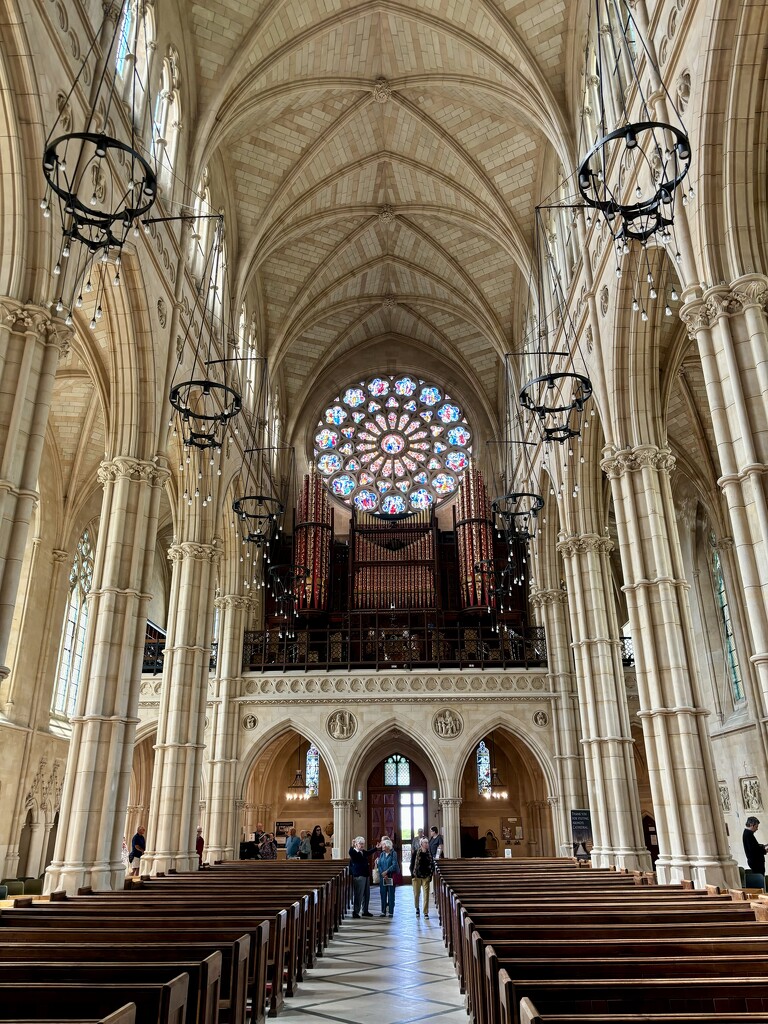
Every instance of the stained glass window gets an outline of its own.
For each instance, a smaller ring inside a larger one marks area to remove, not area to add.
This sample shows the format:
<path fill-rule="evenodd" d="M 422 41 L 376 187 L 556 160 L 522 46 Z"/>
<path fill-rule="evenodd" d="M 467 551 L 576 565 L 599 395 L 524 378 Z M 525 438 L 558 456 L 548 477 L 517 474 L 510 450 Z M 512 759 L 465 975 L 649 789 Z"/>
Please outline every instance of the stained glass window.
<path fill-rule="evenodd" d="M 89 531 L 85 530 L 78 544 L 69 579 L 69 599 L 59 657 L 59 667 L 52 709 L 53 713 L 68 717 L 74 715 L 81 673 L 88 613 L 86 598 L 92 583 L 94 560 L 94 553 Z"/>
<path fill-rule="evenodd" d="M 396 754 L 387 759 L 384 763 L 384 785 L 406 787 L 410 786 L 410 764 L 408 760 L 400 755 Z"/>
<path fill-rule="evenodd" d="M 491 767 L 489 750 L 484 741 L 481 741 L 477 748 L 477 774 L 478 790 L 479 794 L 483 794 L 489 790 L 491 786 Z"/>
<path fill-rule="evenodd" d="M 320 756 L 317 747 L 312 744 L 307 751 L 306 762 L 306 770 L 305 775 L 307 792 L 316 797 L 319 791 Z"/>
<path fill-rule="evenodd" d="M 380 375 L 363 380 L 342 390 L 324 410 L 314 438 L 314 452 L 317 468 L 334 497 L 359 510 L 385 516 L 401 516 L 428 509 L 452 497 L 458 489 L 461 475 L 469 466 L 473 435 L 462 410 L 440 386 L 408 376 Z"/>
<path fill-rule="evenodd" d="M 717 548 L 713 546 L 712 557 L 712 563 L 713 579 L 717 604 L 723 629 L 724 649 L 731 685 L 734 702 L 739 703 L 744 700 L 744 694 L 730 611 L 720 557 Z M 713 535 L 710 539 L 713 545 L 715 540 Z"/>

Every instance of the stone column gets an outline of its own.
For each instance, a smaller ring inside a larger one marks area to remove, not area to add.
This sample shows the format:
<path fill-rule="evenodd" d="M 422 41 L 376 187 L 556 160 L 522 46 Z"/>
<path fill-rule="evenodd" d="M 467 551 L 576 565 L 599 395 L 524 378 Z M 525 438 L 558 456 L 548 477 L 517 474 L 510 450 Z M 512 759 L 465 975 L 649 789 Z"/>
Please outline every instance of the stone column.
<path fill-rule="evenodd" d="M 560 588 L 548 589 L 531 589 L 530 604 L 537 612 L 546 633 L 548 674 L 555 697 L 553 705 L 555 716 L 555 763 L 558 775 L 558 785 L 561 798 L 558 802 L 556 814 L 556 846 L 560 856 L 572 856 L 570 810 L 588 807 L 584 775 L 584 762 L 579 743 L 578 697 L 573 676 L 565 616 L 568 594 Z"/>
<path fill-rule="evenodd" d="M 0 682 L 10 673 L 5 660 L 30 520 L 37 497 L 37 483 L 56 370 L 60 354 L 67 344 L 68 330 L 53 321 L 46 309 L 4 298 L 0 302 Z"/>
<path fill-rule="evenodd" d="M 688 596 L 688 585 L 684 576 L 670 483 L 674 460 L 668 450 L 646 445 L 630 449 L 606 448 L 602 465 L 611 482 L 636 663 L 636 672 L 650 782 L 659 840 L 658 878 L 661 883 L 674 883 L 689 877 L 699 888 L 707 883 L 735 887 L 739 879 L 731 856 L 719 807 L 719 796 L 706 720 L 707 710 L 702 706 Z"/>
<path fill-rule="evenodd" d="M 215 544 L 184 542 L 170 547 L 168 556 L 173 564 L 168 620 L 169 626 L 166 646 L 149 819 L 147 829 L 147 850 L 142 860 L 142 871 L 146 873 L 167 872 L 171 867 L 181 872 L 196 869 L 195 841 L 201 791 L 205 722 L 209 686 L 214 574 L 220 552 Z"/>
<path fill-rule="evenodd" d="M 597 867 L 614 867 L 648 871 L 652 868 L 651 857 L 645 846 L 621 656 L 618 624 L 611 589 L 612 584 L 609 557 L 613 544 L 609 538 L 592 533 L 560 540 L 558 546 L 565 568 L 581 720 L 581 742 L 584 750 L 593 834 L 592 863 Z"/>
<path fill-rule="evenodd" d="M 334 820 L 333 851 L 332 855 L 334 859 L 344 859 L 355 835 L 354 818 L 355 801 L 347 798 L 330 800 L 334 810 Z"/>
<path fill-rule="evenodd" d="M 710 288 L 701 299 L 689 302 L 680 310 L 690 337 L 698 343 L 721 470 L 718 482 L 728 506 L 734 543 L 734 555 L 739 568 L 751 653 L 750 659 L 757 689 L 757 713 L 764 750 L 768 751 L 768 528 L 768 362 L 768 277 L 752 274 L 737 279 L 732 285 Z"/>
<path fill-rule="evenodd" d="M 207 775 L 208 787 L 207 807 L 208 815 L 206 840 L 207 860 L 235 859 L 239 852 L 239 835 L 235 792 L 239 717 L 239 705 L 232 700 L 241 694 L 241 672 L 244 630 L 252 599 L 235 595 L 230 595 L 215 599 L 215 605 L 219 610 L 219 631 L 217 669 L 210 711 L 210 728 L 211 744 Z"/>
<path fill-rule="evenodd" d="M 460 833 L 460 814 L 459 809 L 462 801 L 460 797 L 440 797 L 439 802 L 442 814 L 442 832 L 444 840 L 444 857 L 459 858 L 461 854 Z"/>
<path fill-rule="evenodd" d="M 101 464 L 98 477 L 104 488 L 92 586 L 88 597 L 88 620 L 82 666 L 82 678 L 65 773 L 54 858 L 46 874 L 45 890 L 64 889 L 71 893 L 84 884 L 100 890 L 122 887 L 125 871 L 120 857 L 125 811 L 128 801 L 141 674 L 160 497 L 168 472 L 154 463 L 122 457 Z"/>

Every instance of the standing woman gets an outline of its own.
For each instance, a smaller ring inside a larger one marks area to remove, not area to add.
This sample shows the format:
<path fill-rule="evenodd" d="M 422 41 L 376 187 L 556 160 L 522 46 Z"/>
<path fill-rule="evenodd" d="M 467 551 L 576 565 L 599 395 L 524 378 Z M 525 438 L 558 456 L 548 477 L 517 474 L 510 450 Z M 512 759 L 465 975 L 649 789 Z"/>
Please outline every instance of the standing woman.
<path fill-rule="evenodd" d="M 401 872 L 396 852 L 390 839 L 384 837 L 381 842 L 381 851 L 377 863 L 379 874 L 379 883 L 381 902 L 381 916 L 386 917 L 388 911 L 390 917 L 394 917 L 395 895 L 394 874 Z"/>
<path fill-rule="evenodd" d="M 311 855 L 311 859 L 324 859 L 326 851 L 326 844 L 322 829 L 320 825 L 316 825 L 313 830 L 310 837 Z"/>
<path fill-rule="evenodd" d="M 429 901 L 431 882 L 434 869 L 434 860 L 430 852 L 428 839 L 424 836 L 420 842 L 420 847 L 414 854 L 411 861 L 411 873 L 416 917 L 420 917 L 420 895 L 423 890 L 424 898 L 423 902 L 425 919 L 429 919 Z"/>

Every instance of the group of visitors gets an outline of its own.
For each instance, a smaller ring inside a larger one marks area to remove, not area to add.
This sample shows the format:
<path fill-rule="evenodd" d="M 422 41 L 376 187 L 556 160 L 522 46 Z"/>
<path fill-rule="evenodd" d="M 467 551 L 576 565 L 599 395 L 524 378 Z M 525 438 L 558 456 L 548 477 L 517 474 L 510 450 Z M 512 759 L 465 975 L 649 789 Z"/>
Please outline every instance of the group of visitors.
<path fill-rule="evenodd" d="M 121 858 L 126 870 L 132 876 L 138 876 L 140 872 L 141 859 L 146 849 L 146 831 L 144 825 L 139 825 L 129 848 L 124 835 L 122 842 Z M 204 868 L 203 856 L 205 841 L 202 832 L 202 827 L 198 827 L 196 832 L 195 849 L 198 860 L 198 869 Z"/>
<path fill-rule="evenodd" d="M 374 917 L 369 908 L 371 881 L 378 882 L 381 902 L 381 917 L 393 917 L 395 906 L 396 876 L 400 876 L 401 869 L 392 839 L 385 834 L 374 846 L 366 849 L 366 842 L 363 836 L 356 837 L 349 851 L 350 871 L 353 881 L 353 918 Z M 412 842 L 410 871 L 416 917 L 421 917 L 422 899 L 424 919 L 429 919 L 429 897 L 436 860 L 443 854 L 443 838 L 436 826 L 432 826 L 429 838 L 424 834 L 424 829 L 419 829 Z M 369 858 L 378 852 L 372 873 Z"/>
<path fill-rule="evenodd" d="M 311 832 L 303 829 L 297 836 L 297 830 L 293 827 L 288 830 L 285 847 L 286 858 L 291 860 L 324 859 L 327 846 L 321 825 L 316 825 Z"/>

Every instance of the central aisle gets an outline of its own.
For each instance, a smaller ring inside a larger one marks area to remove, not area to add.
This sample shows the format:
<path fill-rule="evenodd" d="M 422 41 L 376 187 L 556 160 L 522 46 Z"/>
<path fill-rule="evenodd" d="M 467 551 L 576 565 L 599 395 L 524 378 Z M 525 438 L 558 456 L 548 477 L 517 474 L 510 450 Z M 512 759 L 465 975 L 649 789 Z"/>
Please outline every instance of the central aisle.
<path fill-rule="evenodd" d="M 372 888 L 370 908 L 375 917 L 353 919 L 350 911 L 326 952 L 299 987 L 297 996 L 286 1000 L 278 1021 L 308 1024 L 312 1021 L 325 1024 L 403 1024 L 407 1022 L 429 1020 L 431 1024 L 467 1024 L 468 1019 L 452 961 L 446 953 L 436 909 L 430 906 L 430 920 L 415 917 L 411 886 L 398 887 L 394 918 L 379 918 L 379 895 L 377 886 Z"/>

